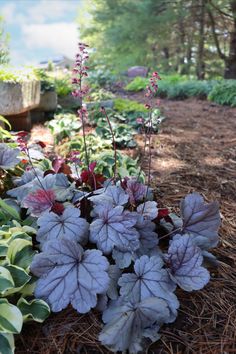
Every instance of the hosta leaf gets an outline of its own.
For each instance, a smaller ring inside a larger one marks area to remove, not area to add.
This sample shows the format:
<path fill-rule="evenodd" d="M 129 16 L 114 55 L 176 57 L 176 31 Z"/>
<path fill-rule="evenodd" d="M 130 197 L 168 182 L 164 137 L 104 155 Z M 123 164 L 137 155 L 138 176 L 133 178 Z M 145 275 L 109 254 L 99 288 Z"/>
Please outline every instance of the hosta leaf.
<path fill-rule="evenodd" d="M 10 243 L 8 250 L 7 255 L 10 261 L 10 263 L 24 269 L 28 269 L 32 261 L 32 259 L 35 253 L 32 248 L 32 242 L 27 240 L 16 238 L 18 239 L 16 239 Z"/>
<path fill-rule="evenodd" d="M 0 168 L 5 169 L 7 170 L 15 167 L 19 162 L 20 161 L 18 157 L 20 152 L 21 151 L 17 148 L 12 148 L 7 145 L 8 144 L 0 143 Z"/>
<path fill-rule="evenodd" d="M 123 274 L 117 283 L 121 286 L 120 293 L 127 301 L 131 301 L 138 302 L 150 297 L 157 297 L 166 300 L 171 311 L 171 318 L 168 320 L 172 321 L 176 318 L 177 312 L 179 305 L 177 298 L 174 293 L 173 293 L 176 287 L 174 283 L 171 279 L 166 269 L 163 269 L 163 262 L 160 256 L 154 256 L 150 258 L 147 256 L 143 256 L 135 261 L 134 268 L 135 273 L 129 273 Z"/>
<path fill-rule="evenodd" d="M 96 243 L 98 248 L 104 252 L 105 254 L 109 254 L 115 246 L 123 251 L 125 250 L 130 251 L 137 249 L 139 246 L 139 241 L 138 239 L 139 235 L 134 226 L 137 220 L 137 217 L 135 213 L 133 214 L 128 211 L 124 212 L 124 208 L 120 206 L 113 207 L 112 205 L 104 205 L 97 209 L 98 214 L 98 218 L 93 221 L 90 226 L 90 241 Z"/>
<path fill-rule="evenodd" d="M 6 293 L 5 292 L 9 289 L 10 289 L 14 287 L 14 281 L 11 274 L 9 270 L 2 266 L 0 266 L 0 294 Z"/>
<path fill-rule="evenodd" d="M 24 322 L 30 321 L 32 320 L 41 323 L 50 315 L 50 309 L 46 302 L 42 301 L 44 300 L 34 299 L 28 302 L 25 298 L 20 298 L 17 303 L 17 306 L 20 310 L 23 316 L 23 317 Z"/>
<path fill-rule="evenodd" d="M 220 220 L 219 207 L 217 202 L 214 202 L 207 204 L 204 203 L 204 199 L 197 193 L 193 193 L 186 196 L 181 202 L 181 215 L 183 219 L 183 224 L 182 231 L 193 235 L 193 239 L 195 244 L 201 248 L 206 250 L 216 246 L 218 242 L 218 229 L 220 225 Z"/>
<path fill-rule="evenodd" d="M 161 299 L 150 297 L 138 303 L 134 303 L 129 302 L 124 304 L 119 304 L 119 302 L 113 302 L 103 315 L 103 320 L 106 324 L 100 334 L 99 339 L 102 343 L 114 352 L 129 350 L 130 353 L 137 353 L 142 349 L 141 342 L 144 335 L 148 336 L 147 329 L 157 323 L 161 325 L 169 318 L 169 311 L 165 301 Z"/>
<path fill-rule="evenodd" d="M 7 255 L 8 245 L 6 244 L 0 244 L 0 257 L 5 257 Z"/>
<path fill-rule="evenodd" d="M 11 289 L 7 290 L 5 294 L 3 295 L 9 295 L 17 292 L 22 288 L 29 282 L 31 278 L 25 270 L 17 266 L 13 265 L 6 265 L 5 267 L 10 273 L 14 282 L 14 287 Z"/>
<path fill-rule="evenodd" d="M 15 349 L 14 338 L 13 334 L 1 333 L 0 334 L 0 354 L 14 354 Z"/>
<path fill-rule="evenodd" d="M 80 217 L 80 210 L 76 208 L 72 207 L 67 207 L 64 211 L 62 215 L 58 215 L 53 212 L 46 212 L 38 219 L 37 223 L 40 227 L 40 228 L 37 234 L 37 239 L 45 248 L 47 241 L 52 240 L 60 240 L 66 238 L 83 244 L 83 243 L 87 241 L 88 229 L 89 225 L 86 220 Z"/>
<path fill-rule="evenodd" d="M 187 291 L 198 290 L 202 288 L 209 282 L 210 276 L 208 271 L 202 266 L 203 258 L 201 250 L 192 242 L 192 238 L 188 235 L 176 235 L 173 240 L 168 250 L 168 262 L 170 265 L 170 273 L 173 280 L 183 289 Z"/>
<path fill-rule="evenodd" d="M 142 215 L 145 219 L 153 220 L 158 216 L 158 212 L 157 203 L 154 201 L 147 201 L 144 203 L 140 204 L 137 208 L 137 212 Z"/>
<path fill-rule="evenodd" d="M 3 211 L 9 216 L 14 219 L 19 220 L 20 220 L 20 216 L 18 212 L 17 213 L 16 209 L 7 204 L 4 200 L 0 198 L 0 206 L 2 210 Z"/>
<path fill-rule="evenodd" d="M 47 250 L 35 256 L 31 266 L 32 273 L 41 278 L 37 281 L 35 292 L 35 296 L 44 300 L 50 305 L 52 311 L 57 312 L 62 310 L 70 303 L 79 313 L 87 313 L 91 308 L 96 306 L 97 300 L 97 294 L 105 293 L 109 285 L 109 277 L 107 272 L 109 264 L 106 258 L 97 250 L 88 250 L 84 251 L 80 245 L 72 241 L 66 239 L 59 241 L 51 241 L 48 243 Z"/>
<path fill-rule="evenodd" d="M 20 333 L 22 328 L 23 323 L 23 319 L 22 315 L 20 311 L 16 306 L 9 303 L 7 299 L 3 298 L 1 299 L 0 300 L 0 333 Z"/>

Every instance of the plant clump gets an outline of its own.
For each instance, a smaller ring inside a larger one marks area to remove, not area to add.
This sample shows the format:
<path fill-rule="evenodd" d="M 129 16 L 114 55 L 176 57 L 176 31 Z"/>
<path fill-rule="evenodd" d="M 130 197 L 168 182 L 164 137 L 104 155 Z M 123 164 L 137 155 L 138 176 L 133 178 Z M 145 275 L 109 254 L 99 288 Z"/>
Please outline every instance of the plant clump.
<path fill-rule="evenodd" d="M 114 352 L 120 351 L 134 353 L 143 352 L 147 344 L 160 339 L 162 326 L 176 321 L 181 300 L 178 296 L 177 288 L 190 292 L 202 289 L 210 281 L 210 274 L 206 266 L 207 261 L 216 261 L 210 251 L 219 243 L 218 231 L 220 224 L 219 204 L 215 202 L 206 203 L 199 193 L 190 193 L 180 202 L 179 215 L 172 213 L 170 209 L 161 206 L 151 187 L 150 172 L 145 183 L 141 170 L 126 159 L 126 171 L 122 163 L 123 155 L 116 150 L 116 139 L 109 116 L 105 108 L 100 107 L 109 128 L 109 135 L 113 148 L 112 152 L 106 151 L 98 152 L 96 160 L 90 155 L 89 144 L 85 132 L 85 123 L 89 113 L 82 102 L 89 90 L 83 84 L 88 68 L 85 64 L 88 57 L 87 45 L 80 42 L 72 82 L 75 86 L 73 96 L 81 99 L 82 105 L 78 112 L 82 134 L 80 143 L 83 150 L 83 162 L 79 152 L 73 149 L 66 158 L 55 157 L 51 161 L 42 143 L 38 143 L 40 154 L 32 154 L 26 133 L 20 132 L 0 146 L 0 169 L 11 177 L 14 188 L 9 189 L 0 203 L 3 210 L 0 214 L 0 253 L 1 257 L 0 270 L 0 343 L 4 343 L 4 351 L 14 352 L 13 334 L 21 331 L 23 321 L 34 320 L 41 322 L 52 312 L 59 312 L 71 305 L 80 314 L 89 313 L 93 308 L 100 312 L 104 325 L 99 336 L 101 343 Z M 151 77 L 145 93 L 146 103 L 142 109 L 147 115 L 144 121 L 145 139 L 150 143 L 153 130 L 153 113 L 156 107 L 151 102 L 158 89 L 159 75 L 155 71 Z M 151 152 L 149 151 L 149 170 L 151 165 Z"/>

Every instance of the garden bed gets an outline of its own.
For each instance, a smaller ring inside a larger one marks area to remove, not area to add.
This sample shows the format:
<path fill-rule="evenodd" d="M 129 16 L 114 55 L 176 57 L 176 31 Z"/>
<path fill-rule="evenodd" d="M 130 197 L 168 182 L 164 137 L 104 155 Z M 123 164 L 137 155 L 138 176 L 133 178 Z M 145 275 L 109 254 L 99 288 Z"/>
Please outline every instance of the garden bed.
<path fill-rule="evenodd" d="M 214 199 L 219 201 L 222 217 L 222 226 L 220 230 L 221 244 L 214 252 L 219 261 L 219 266 L 211 271 L 211 282 L 206 288 L 200 291 L 186 294 L 179 289 L 178 293 L 181 303 L 178 319 L 171 325 L 163 327 L 161 340 L 149 347 L 149 353 L 170 353 L 179 354 L 186 353 L 216 354 L 224 352 L 232 353 L 236 352 L 236 304 L 235 295 L 236 291 L 235 252 L 236 243 L 235 238 L 236 221 L 234 211 L 236 206 L 235 195 L 236 191 L 235 172 L 236 157 L 235 141 L 236 109 L 223 107 L 207 102 L 192 100 L 177 102 L 162 100 L 161 106 L 167 119 L 162 125 L 161 134 L 152 138 L 152 162 L 151 179 L 160 203 L 177 210 L 180 199 L 190 192 L 195 191 L 199 192 L 209 201 Z M 24 331 L 18 338 L 16 344 L 16 354 L 31 353 L 43 354 L 70 353 L 109 353 L 106 349 L 100 345 L 97 339 L 97 334 L 101 329 L 100 316 L 95 312 L 85 315 L 78 315 L 73 309 L 69 308 L 62 312 L 49 318 L 43 325 L 35 324 L 26 325 Z M 148 171 L 147 162 L 148 156 L 143 154 L 143 170 Z M 142 94 L 134 94 L 131 98 L 142 101 Z"/>

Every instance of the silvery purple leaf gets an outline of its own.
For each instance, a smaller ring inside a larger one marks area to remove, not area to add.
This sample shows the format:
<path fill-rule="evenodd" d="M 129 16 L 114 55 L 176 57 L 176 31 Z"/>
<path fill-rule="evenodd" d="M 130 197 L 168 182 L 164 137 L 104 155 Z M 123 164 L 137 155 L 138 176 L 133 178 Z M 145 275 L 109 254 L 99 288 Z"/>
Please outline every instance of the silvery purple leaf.
<path fill-rule="evenodd" d="M 218 242 L 218 231 L 220 224 L 220 219 L 219 206 L 217 202 L 212 202 L 206 205 L 202 196 L 197 193 L 193 193 L 188 195 L 182 200 L 180 205 L 181 209 L 181 214 L 183 222 L 182 232 L 191 234 L 196 245 L 205 250 L 216 246 Z"/>
<path fill-rule="evenodd" d="M 130 202 L 131 204 L 135 204 L 137 201 L 141 201 L 142 200 L 146 197 L 147 193 L 148 187 L 143 184 L 138 182 L 136 178 L 132 178 L 127 181 L 127 185 L 126 192 L 128 193 Z"/>
<path fill-rule="evenodd" d="M 41 243 L 43 249 L 47 248 L 47 242 L 49 241 L 65 239 L 71 240 L 83 244 L 87 241 L 89 225 L 86 220 L 80 217 L 80 210 L 74 207 L 67 207 L 64 211 L 62 215 L 58 215 L 53 212 L 46 212 L 38 219 L 37 223 L 40 228 L 39 229 L 37 235 L 37 241 Z"/>
<path fill-rule="evenodd" d="M 20 151 L 18 148 L 12 148 L 8 146 L 8 145 L 4 143 L 0 143 L 0 168 L 6 170 L 14 168 L 20 161 L 20 159 L 18 158 Z"/>
<path fill-rule="evenodd" d="M 125 191 L 121 187 L 117 186 L 109 186 L 106 188 L 104 188 L 104 192 L 100 194 L 96 195 L 93 196 L 89 198 L 94 204 L 104 204 L 104 202 L 111 203 L 113 206 L 124 205 L 128 202 L 129 197 Z"/>
<path fill-rule="evenodd" d="M 109 287 L 107 291 L 107 295 L 108 295 L 110 299 L 115 300 L 118 298 L 118 294 L 117 285 L 118 280 L 120 277 L 122 272 L 121 271 L 117 265 L 110 265 L 108 270 L 108 274 L 110 279 Z"/>
<path fill-rule="evenodd" d="M 121 304 L 119 300 L 112 303 L 104 313 L 103 316 L 103 320 L 106 324 L 100 334 L 99 339 L 102 343 L 104 345 L 114 352 L 129 350 L 130 353 L 137 353 L 142 350 L 141 342 L 144 336 L 149 336 L 148 329 L 152 329 L 155 324 L 163 325 L 169 317 L 169 311 L 165 301 L 161 299 L 150 297 L 138 303 L 132 303 L 130 302 Z"/>
<path fill-rule="evenodd" d="M 158 216 L 158 212 L 157 203 L 154 201 L 147 201 L 144 203 L 140 204 L 137 208 L 137 212 L 142 215 L 145 219 L 153 220 Z"/>
<path fill-rule="evenodd" d="M 21 203 L 24 208 L 28 208 L 28 212 L 33 216 L 39 217 L 42 213 L 51 209 L 56 199 L 56 197 L 54 191 L 49 189 L 50 190 L 42 189 L 38 189 L 35 191 L 30 193 L 23 199 L 22 203 Z"/>
<path fill-rule="evenodd" d="M 150 258 L 147 256 L 143 256 L 135 261 L 134 268 L 135 273 L 127 273 L 122 275 L 118 282 L 121 287 L 120 292 L 121 296 L 130 301 L 136 302 L 151 297 L 157 297 L 166 300 L 168 305 L 171 312 L 171 317 L 169 318 L 169 322 L 175 320 L 179 303 L 174 293 L 176 287 L 175 283 L 171 279 L 167 270 L 163 268 L 163 262 L 162 258 L 158 256 L 154 256 Z"/>
<path fill-rule="evenodd" d="M 187 291 L 190 291 L 202 289 L 209 281 L 210 277 L 208 270 L 201 266 L 203 261 L 202 253 L 200 248 L 194 245 L 191 236 L 187 235 L 176 235 L 173 239 L 168 250 L 168 262 L 170 267 L 169 270 L 172 279 L 183 289 Z"/>
<path fill-rule="evenodd" d="M 122 251 L 114 247 L 113 251 L 112 252 L 112 257 L 115 261 L 116 265 L 121 269 L 127 268 L 130 264 L 131 264 L 132 260 L 136 259 L 136 254 L 133 252 L 126 251 Z"/>
<path fill-rule="evenodd" d="M 35 256 L 31 265 L 31 272 L 41 278 L 36 282 L 35 296 L 46 301 L 54 312 L 58 312 L 67 307 L 69 303 L 80 313 L 85 313 L 97 305 L 97 294 L 103 294 L 107 291 L 109 284 L 109 277 L 107 272 L 109 265 L 107 260 L 99 250 L 88 250 L 84 251 L 82 247 L 73 241 L 64 239 L 60 241 L 57 240 L 48 242 L 47 251 L 40 253 Z"/>
<path fill-rule="evenodd" d="M 102 250 L 104 254 L 108 254 L 112 251 L 115 246 L 119 249 L 130 251 L 135 250 L 139 247 L 139 235 L 134 226 L 137 220 L 136 214 L 133 215 L 131 212 L 125 211 L 124 213 L 124 208 L 120 206 L 113 207 L 112 205 L 104 205 L 97 209 L 98 214 L 98 218 L 93 221 L 90 226 L 90 241 L 97 244 L 98 249 Z"/>
<path fill-rule="evenodd" d="M 140 253 L 144 254 L 148 252 L 148 250 L 152 249 L 156 247 L 158 243 L 158 236 L 156 232 L 154 231 L 156 226 L 154 223 L 147 219 L 146 219 L 141 215 L 139 215 L 135 226 L 139 234 L 140 245 L 139 252 Z"/>
<path fill-rule="evenodd" d="M 107 309 L 108 302 L 108 298 L 106 294 L 99 294 L 97 297 L 97 304 L 95 308 L 97 311 L 102 312 L 106 309 Z"/>
<path fill-rule="evenodd" d="M 36 177 L 36 173 L 38 177 L 43 177 L 43 171 L 41 169 L 37 168 L 33 169 L 32 169 L 25 171 L 21 177 L 18 177 L 14 179 L 14 184 L 18 186 L 20 186 L 30 183 L 28 182 L 32 182 Z"/>

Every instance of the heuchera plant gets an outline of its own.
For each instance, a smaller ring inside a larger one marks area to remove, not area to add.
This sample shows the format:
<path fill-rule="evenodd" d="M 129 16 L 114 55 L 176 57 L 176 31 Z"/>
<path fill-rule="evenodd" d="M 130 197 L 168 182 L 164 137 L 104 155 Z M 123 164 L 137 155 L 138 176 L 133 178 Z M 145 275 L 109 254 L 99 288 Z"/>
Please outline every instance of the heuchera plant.
<path fill-rule="evenodd" d="M 80 313 L 84 314 L 95 308 L 102 312 L 102 319 L 105 324 L 99 336 L 100 342 L 114 352 L 127 350 L 131 353 L 143 352 L 145 343 L 148 339 L 152 341 L 159 339 L 161 326 L 175 321 L 180 303 L 176 294 L 177 287 L 189 292 L 201 289 L 210 281 L 210 275 L 205 266 L 205 259 L 215 259 L 210 250 L 218 245 L 218 230 L 220 223 L 219 207 L 216 202 L 206 203 L 198 193 L 190 193 L 180 202 L 180 217 L 171 213 L 168 209 L 158 208 L 158 202 L 153 200 L 153 193 L 149 185 L 144 185 L 136 178 L 113 178 L 107 181 L 94 173 L 94 163 L 89 162 L 86 154 L 87 169 L 80 174 L 70 174 L 70 167 L 67 174 L 59 171 L 58 160 L 56 169 L 45 172 L 30 161 L 27 145 L 24 149 L 29 162 L 28 168 L 22 176 L 16 180 L 16 187 L 8 192 L 28 214 L 35 218 L 38 228 L 36 237 L 38 252 L 34 257 L 30 267 L 31 273 L 38 278 L 34 294 L 37 298 L 46 302 L 54 313 L 63 310 L 70 304 Z M 87 75 L 85 61 L 88 57 L 87 46 L 80 42 L 74 73 L 79 75 L 72 80 L 77 86 L 73 96 L 82 98 L 87 91 L 82 87 L 82 78 Z M 158 74 L 154 72 L 147 90 L 147 97 L 152 97 L 157 89 Z M 84 132 L 86 110 L 83 105 L 79 112 Z M 72 155 L 70 165 L 71 169 L 79 160 Z M 3 165 L 6 152 L 2 147 Z M 147 102 L 146 106 L 150 111 L 154 108 Z M 15 163 L 15 152 L 12 152 L 12 163 Z"/>

